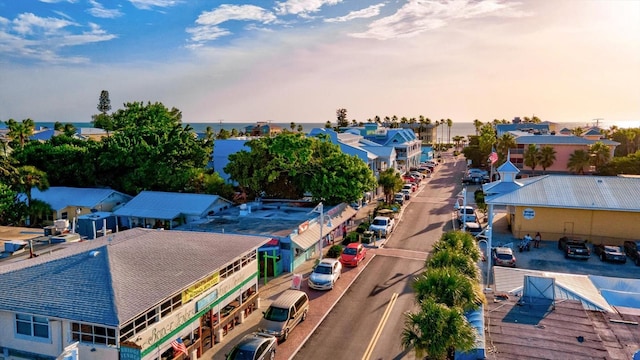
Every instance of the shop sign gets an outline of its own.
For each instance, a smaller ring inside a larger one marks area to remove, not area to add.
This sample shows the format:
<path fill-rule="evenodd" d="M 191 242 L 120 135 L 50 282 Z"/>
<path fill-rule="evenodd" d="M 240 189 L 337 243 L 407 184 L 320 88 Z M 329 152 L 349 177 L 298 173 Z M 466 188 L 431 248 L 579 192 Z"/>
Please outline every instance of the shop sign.
<path fill-rule="evenodd" d="M 134 347 L 128 346 L 126 346 L 130 344 L 126 342 L 121 344 L 120 351 L 120 355 L 119 359 L 122 360 L 140 360 L 142 356 L 141 355 L 141 351 L 140 347 L 136 346 L 135 347 L 135 343 L 129 345 L 134 345 L 132 346 Z"/>
<path fill-rule="evenodd" d="M 531 208 L 527 208 L 523 210 L 523 218 L 527 220 L 533 219 L 535 216 L 535 210 Z"/>
<path fill-rule="evenodd" d="M 301 234 L 307 230 L 308 230 L 309 226 L 309 222 L 308 220 L 298 226 L 298 234 Z"/>
<path fill-rule="evenodd" d="M 194 298 L 198 296 L 219 283 L 220 279 L 219 272 L 216 272 L 208 277 L 185 290 L 182 294 L 182 303 L 185 304 Z"/>
<path fill-rule="evenodd" d="M 196 302 L 196 311 L 199 311 L 214 302 L 218 297 L 218 292 L 219 291 L 215 290 L 210 293 L 206 295 L 202 298 Z"/>

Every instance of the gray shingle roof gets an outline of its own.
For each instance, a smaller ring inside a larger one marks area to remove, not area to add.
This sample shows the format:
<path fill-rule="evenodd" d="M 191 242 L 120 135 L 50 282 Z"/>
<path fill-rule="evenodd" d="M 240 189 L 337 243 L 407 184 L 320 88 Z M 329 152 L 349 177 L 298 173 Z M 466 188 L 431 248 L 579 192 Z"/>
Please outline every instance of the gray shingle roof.
<path fill-rule="evenodd" d="M 173 219 L 177 217 L 181 214 L 195 215 L 197 216 L 204 215 L 208 208 L 221 198 L 217 195 L 165 192 L 147 191 L 143 191 L 122 207 L 113 212 L 118 216 L 131 216 L 161 219 Z"/>
<path fill-rule="evenodd" d="M 486 199 L 487 203 L 499 205 L 514 205 L 547 207 L 609 210 L 639 212 L 638 199 L 640 199 L 640 178 L 566 175 L 547 175 L 528 179 L 521 188 L 511 192 Z"/>
<path fill-rule="evenodd" d="M 0 309 L 112 326 L 125 322 L 215 271 L 241 255 L 259 247 L 271 239 L 265 237 L 177 231 L 163 231 L 137 228 L 114 234 L 111 242 L 104 238 L 85 242 L 68 244 L 64 249 L 29 259 L 0 266 Z"/>

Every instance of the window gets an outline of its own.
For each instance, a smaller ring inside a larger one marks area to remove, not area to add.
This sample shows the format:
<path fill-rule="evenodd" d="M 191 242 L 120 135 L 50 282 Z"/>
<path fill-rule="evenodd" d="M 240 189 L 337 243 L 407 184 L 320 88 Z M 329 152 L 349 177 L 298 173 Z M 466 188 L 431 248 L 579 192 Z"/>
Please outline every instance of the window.
<path fill-rule="evenodd" d="M 116 332 L 114 328 L 110 328 L 79 323 L 72 323 L 72 340 L 84 343 L 106 345 L 116 345 L 115 334 Z"/>
<path fill-rule="evenodd" d="M 24 336 L 45 339 L 50 339 L 49 328 L 49 322 L 47 318 L 35 316 L 20 314 L 16 314 L 16 333 Z"/>

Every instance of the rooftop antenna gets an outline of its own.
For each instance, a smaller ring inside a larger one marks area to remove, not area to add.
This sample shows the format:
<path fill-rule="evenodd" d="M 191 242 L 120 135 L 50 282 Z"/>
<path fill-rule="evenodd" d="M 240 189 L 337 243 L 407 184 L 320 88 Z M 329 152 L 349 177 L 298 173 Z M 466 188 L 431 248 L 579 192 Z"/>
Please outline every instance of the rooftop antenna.
<path fill-rule="evenodd" d="M 601 120 L 605 120 L 602 118 L 597 118 L 592 120 L 596 121 L 595 122 L 595 127 L 599 127 L 599 123 Z"/>

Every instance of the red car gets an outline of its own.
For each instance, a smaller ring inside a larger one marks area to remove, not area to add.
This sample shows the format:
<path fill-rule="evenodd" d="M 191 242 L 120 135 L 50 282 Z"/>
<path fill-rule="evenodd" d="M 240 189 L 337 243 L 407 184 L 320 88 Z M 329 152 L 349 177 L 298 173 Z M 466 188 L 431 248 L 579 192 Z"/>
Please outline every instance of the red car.
<path fill-rule="evenodd" d="M 345 266 L 358 266 L 361 261 L 365 259 L 366 255 L 366 248 L 362 244 L 358 243 L 349 243 L 343 251 L 339 259 L 341 263 Z"/>

